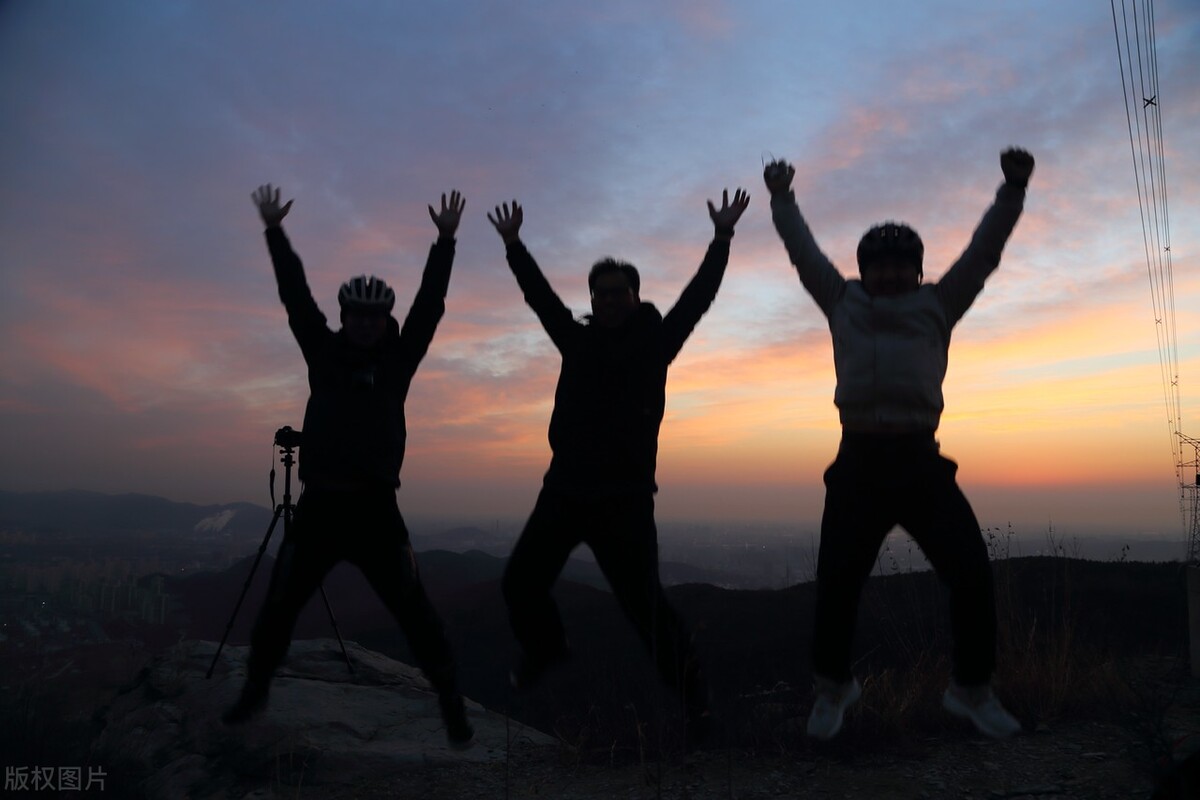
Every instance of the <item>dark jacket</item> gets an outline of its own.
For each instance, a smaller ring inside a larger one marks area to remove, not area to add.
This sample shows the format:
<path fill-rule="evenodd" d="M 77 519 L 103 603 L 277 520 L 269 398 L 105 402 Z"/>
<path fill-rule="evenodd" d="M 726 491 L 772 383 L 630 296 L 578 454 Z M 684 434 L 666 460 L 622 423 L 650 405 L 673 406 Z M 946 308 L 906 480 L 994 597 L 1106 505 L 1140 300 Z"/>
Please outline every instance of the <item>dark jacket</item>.
<path fill-rule="evenodd" d="M 302 265 L 281 228 L 275 227 L 265 233 L 282 300 L 293 332 L 307 364 L 310 395 L 305 412 L 298 475 L 310 487 L 329 488 L 398 487 L 406 440 L 404 404 L 414 374 L 429 345 L 442 315 L 455 251 L 454 238 L 440 238 L 430 250 L 420 286 L 402 329 L 391 316 L 385 337 L 370 350 L 353 346 L 343 331 L 331 332 L 307 285 Z"/>
<path fill-rule="evenodd" d="M 655 475 L 659 428 L 664 414 L 667 369 L 700 319 L 712 304 L 723 277 L 729 254 L 729 240 L 714 239 L 696 275 L 688 284 L 675 306 L 663 318 L 652 304 L 642 303 L 619 328 L 606 328 L 576 320 L 551 287 L 522 242 L 516 240 L 507 247 L 507 260 L 525 297 L 563 357 L 549 429 L 552 460 L 543 484 L 548 487 L 571 494 L 591 497 L 656 491 Z"/>

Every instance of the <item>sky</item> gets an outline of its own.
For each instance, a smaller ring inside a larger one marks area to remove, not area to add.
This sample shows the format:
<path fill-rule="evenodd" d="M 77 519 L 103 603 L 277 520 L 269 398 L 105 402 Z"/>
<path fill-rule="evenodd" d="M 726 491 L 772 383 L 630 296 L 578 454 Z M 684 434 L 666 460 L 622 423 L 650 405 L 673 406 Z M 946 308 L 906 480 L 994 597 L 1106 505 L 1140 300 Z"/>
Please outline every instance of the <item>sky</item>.
<path fill-rule="evenodd" d="M 628 259 L 642 270 L 642 298 L 668 309 L 698 265 L 713 233 L 705 202 L 740 186 L 751 193 L 718 298 L 671 368 L 658 469 L 660 519 L 815 524 L 839 434 L 827 322 L 799 284 L 771 224 L 761 165 L 776 156 L 795 163 L 797 200 L 825 253 L 851 278 L 857 237 L 875 221 L 904 219 L 926 242 L 925 280 L 936 280 L 963 248 L 1000 182 L 999 151 L 1019 144 L 1038 158 L 1023 216 L 984 292 L 954 332 L 939 439 L 983 525 L 1184 535 L 1112 7 L 1096 0 L 821 4 L 746 0 L 437 3 L 192 0 L 86 3 L 8 0 L 0 8 L 0 489 L 140 492 L 193 503 L 267 502 L 274 430 L 301 426 L 307 391 L 304 363 L 285 323 L 251 191 L 269 181 L 296 203 L 284 223 L 319 303 L 336 326 L 336 287 L 352 274 L 380 274 L 397 289 L 399 314 L 407 309 L 436 230 L 425 207 L 453 188 L 467 198 L 445 317 L 408 397 L 409 442 L 399 498 L 406 514 L 523 518 L 532 506 L 550 455 L 545 436 L 560 359 L 518 291 L 485 211 L 516 198 L 526 210 L 522 236 L 566 305 L 587 312 L 586 269 L 602 255 Z M 1200 4 L 1174 0 L 1154 4 L 1183 432 L 1200 438 Z"/>

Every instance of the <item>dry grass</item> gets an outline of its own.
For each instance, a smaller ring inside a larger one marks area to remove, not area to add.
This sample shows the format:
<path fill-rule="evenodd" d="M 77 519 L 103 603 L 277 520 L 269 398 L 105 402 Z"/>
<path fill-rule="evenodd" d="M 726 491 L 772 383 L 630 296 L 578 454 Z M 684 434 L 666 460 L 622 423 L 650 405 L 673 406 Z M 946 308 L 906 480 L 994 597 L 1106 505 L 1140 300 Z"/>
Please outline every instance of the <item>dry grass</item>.
<path fill-rule="evenodd" d="M 1096 618 L 1079 605 L 1075 573 L 1086 574 L 1090 564 L 1074 559 L 1072 546 L 1048 534 L 1050 558 L 1033 563 L 1014 552 L 1012 530 L 984 531 L 992 562 L 996 597 L 998 666 L 994 682 L 1001 701 L 1031 730 L 1061 720 L 1129 721 L 1153 716 L 1159 699 L 1135 688 L 1138 654 L 1119 649 L 1095 638 Z M 894 569 L 902 561 L 885 548 L 880 561 L 891 559 L 891 576 L 872 579 L 871 631 L 859 641 L 873 648 L 854 667 L 863 685 L 862 701 L 848 713 L 846 727 L 834 746 L 909 748 L 916 741 L 969 730 L 969 724 L 947 715 L 940 700 L 953 672 L 944 592 L 932 575 L 913 569 Z M 616 673 L 598 670 L 587 683 L 587 713 L 564 716 L 554 730 L 576 762 L 595 765 L 650 764 L 682 754 L 684 738 L 677 712 L 647 665 L 627 665 Z M 794 753 L 825 747 L 805 738 L 804 729 L 812 700 L 805 671 L 793 685 L 780 682 L 771 688 L 738 689 L 735 696 L 717 697 L 715 734 L 706 747 L 761 753 Z M 645 680 L 630 683 L 630 675 L 641 675 Z"/>
<path fill-rule="evenodd" d="M 998 667 L 994 683 L 1003 702 L 1027 727 L 1062 718 L 1123 720 L 1152 711 L 1146 707 L 1149 698 L 1133 687 L 1135 666 L 1129 658 L 1083 636 L 1083 610 L 1075 607 L 1074 576 L 1076 546 L 1057 539 L 1052 528 L 1046 538 L 1054 564 L 1039 603 L 1030 603 L 1012 566 L 1014 534 L 1010 525 L 1006 530 L 992 529 L 983 532 L 994 568 L 997 621 Z M 885 740 L 944 729 L 947 718 L 940 705 L 941 693 L 952 671 L 945 644 L 928 635 L 928 628 L 897 627 L 887 645 L 899 655 L 899 665 L 886 667 L 866 676 L 859 723 L 865 734 Z M 925 612 L 912 583 L 895 595 L 894 617 L 898 619 Z"/>

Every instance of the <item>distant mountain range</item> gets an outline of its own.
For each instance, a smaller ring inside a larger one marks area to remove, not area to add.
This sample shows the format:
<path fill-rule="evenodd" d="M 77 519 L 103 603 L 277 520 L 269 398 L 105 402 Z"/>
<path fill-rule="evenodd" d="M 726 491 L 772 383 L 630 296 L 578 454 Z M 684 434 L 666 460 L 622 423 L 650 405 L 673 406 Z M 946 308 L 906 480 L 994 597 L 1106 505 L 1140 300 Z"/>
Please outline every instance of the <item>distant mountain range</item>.
<path fill-rule="evenodd" d="M 161 538 L 221 538 L 236 543 L 244 553 L 254 553 L 267 532 L 274 510 L 250 503 L 203 505 L 176 502 L 161 497 L 139 494 L 114 495 L 85 491 L 65 491 L 20 493 L 0 490 L 0 531 L 20 531 L 44 537 L 97 540 L 149 535 Z M 433 533 L 410 534 L 415 551 L 442 550 L 459 553 L 472 552 L 506 558 L 515 542 L 512 536 L 462 525 Z M 668 561 L 661 566 L 663 582 L 669 585 L 684 583 L 728 583 L 736 578 L 722 572 Z M 564 572 L 566 578 L 601 587 L 607 585 L 597 566 L 586 558 L 570 560 Z M 273 532 L 268 552 L 276 552 L 283 533 L 282 521 Z"/>
<path fill-rule="evenodd" d="M 272 510 L 252 504 L 199 505 L 172 501 L 159 497 L 140 494 L 113 495 L 79 490 L 21 493 L 0 490 L 0 530 L 18 530 L 49 535 L 117 535 L 135 533 L 169 534 L 220 533 L 241 537 L 256 534 L 261 538 L 272 516 Z"/>

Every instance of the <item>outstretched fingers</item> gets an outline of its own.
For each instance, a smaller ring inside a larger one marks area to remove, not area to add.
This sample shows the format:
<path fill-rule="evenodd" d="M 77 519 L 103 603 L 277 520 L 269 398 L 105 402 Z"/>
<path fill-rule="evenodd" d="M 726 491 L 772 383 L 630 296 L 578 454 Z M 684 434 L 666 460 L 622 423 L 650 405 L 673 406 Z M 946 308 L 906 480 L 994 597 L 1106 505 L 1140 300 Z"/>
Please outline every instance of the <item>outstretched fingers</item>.
<path fill-rule="evenodd" d="M 506 244 L 513 242 L 518 238 L 520 229 L 523 219 L 523 212 L 521 207 L 514 198 L 511 204 L 507 203 L 496 206 L 494 212 L 487 215 L 489 220 Z"/>
<path fill-rule="evenodd" d="M 750 196 L 745 190 L 739 187 L 735 193 L 731 204 L 728 189 L 723 190 L 722 197 L 722 205 L 718 210 L 711 201 L 708 201 L 709 215 L 717 228 L 732 228 L 736 223 L 749 204 Z"/>
<path fill-rule="evenodd" d="M 290 200 L 284 205 L 280 207 L 281 189 L 274 187 L 270 184 L 263 184 L 251 194 L 252 198 L 264 222 L 269 226 L 278 225 L 289 211 L 294 201 Z"/>
<path fill-rule="evenodd" d="M 430 217 L 439 230 L 439 234 L 445 236 L 453 236 L 458 227 L 465 204 L 465 200 L 458 190 L 451 190 L 448 201 L 446 193 L 442 193 L 440 200 L 440 213 L 432 205 L 428 206 Z"/>
<path fill-rule="evenodd" d="M 441 206 L 443 212 L 450 210 L 456 213 L 461 214 L 465 206 L 465 200 L 457 189 L 450 192 L 449 207 L 447 204 L 447 196 L 443 193 L 441 197 Z"/>
<path fill-rule="evenodd" d="M 521 214 L 521 208 L 515 199 L 512 202 L 510 211 L 510 204 L 506 202 L 495 207 L 494 211 L 495 217 L 490 211 L 487 215 L 490 222 L 498 229 L 505 225 L 509 224 L 513 219 Z"/>
<path fill-rule="evenodd" d="M 265 184 L 258 187 L 251 195 L 252 199 L 256 206 L 260 206 L 269 201 L 272 194 L 272 184 Z M 275 194 L 278 194 L 277 189 Z"/>

